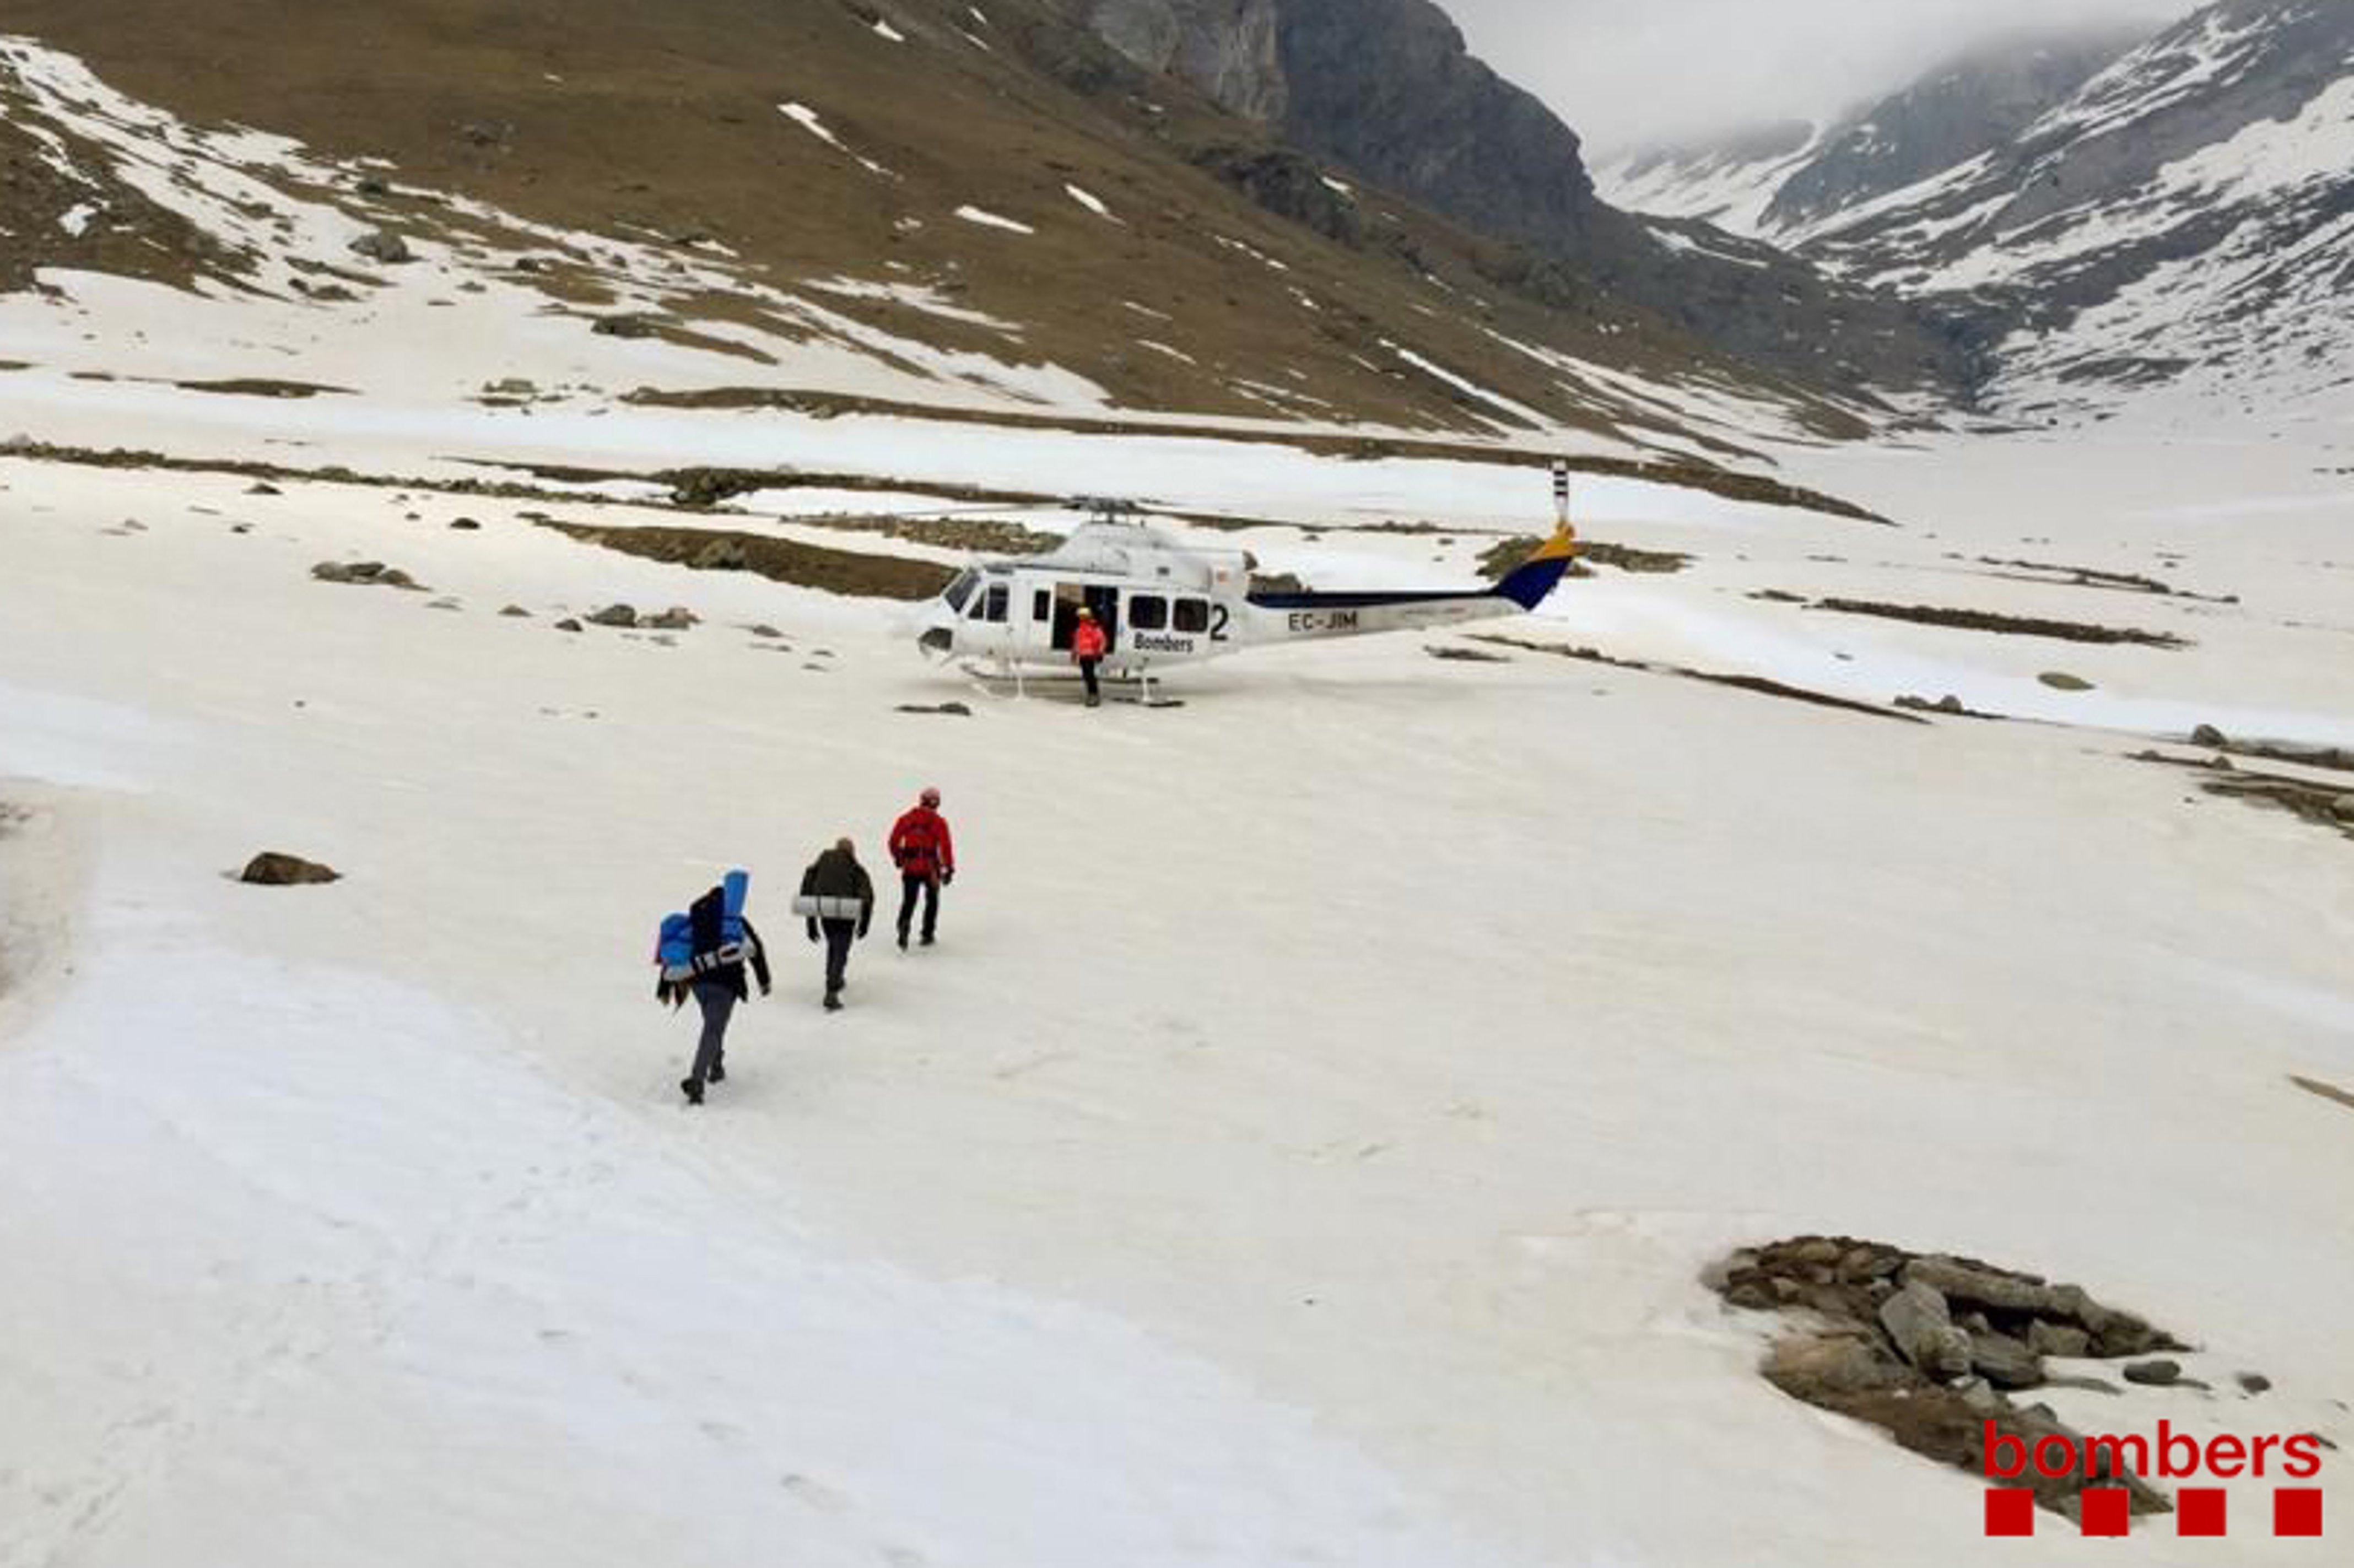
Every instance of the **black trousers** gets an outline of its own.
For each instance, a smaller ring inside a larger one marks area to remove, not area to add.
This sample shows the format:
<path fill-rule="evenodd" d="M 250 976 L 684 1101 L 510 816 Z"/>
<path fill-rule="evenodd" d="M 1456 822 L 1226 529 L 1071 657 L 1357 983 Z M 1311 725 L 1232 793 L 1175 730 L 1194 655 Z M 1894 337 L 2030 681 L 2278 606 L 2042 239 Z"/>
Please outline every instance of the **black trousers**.
<path fill-rule="evenodd" d="M 924 902 L 924 912 L 921 934 L 928 941 L 935 937 L 938 920 L 940 885 L 938 876 L 923 876 L 903 874 L 903 900 L 896 926 L 903 943 L 909 933 L 920 888 Z"/>
<path fill-rule="evenodd" d="M 828 996 L 838 995 L 846 983 L 846 966 L 857 929 L 856 921 L 827 919 L 822 922 L 826 949 L 826 992 Z"/>
<path fill-rule="evenodd" d="M 714 1068 L 722 1065 L 725 1034 L 737 1001 L 734 981 L 705 976 L 693 981 L 693 990 L 704 1022 L 691 1075 L 697 1084 L 707 1080 Z"/>
<path fill-rule="evenodd" d="M 1078 662 L 1087 694 L 1090 699 L 1099 697 L 1097 673 L 1097 666 L 1100 661 L 1096 659 L 1080 659 Z"/>

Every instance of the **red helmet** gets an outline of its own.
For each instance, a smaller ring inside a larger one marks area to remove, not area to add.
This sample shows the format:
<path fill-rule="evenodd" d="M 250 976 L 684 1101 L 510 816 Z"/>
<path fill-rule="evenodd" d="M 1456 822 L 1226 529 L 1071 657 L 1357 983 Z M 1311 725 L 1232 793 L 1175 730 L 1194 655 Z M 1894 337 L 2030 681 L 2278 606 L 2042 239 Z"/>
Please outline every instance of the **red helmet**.
<path fill-rule="evenodd" d="M 921 804 L 927 807 L 937 807 L 941 801 L 941 793 L 938 788 L 927 788 L 922 790 L 919 798 Z"/>

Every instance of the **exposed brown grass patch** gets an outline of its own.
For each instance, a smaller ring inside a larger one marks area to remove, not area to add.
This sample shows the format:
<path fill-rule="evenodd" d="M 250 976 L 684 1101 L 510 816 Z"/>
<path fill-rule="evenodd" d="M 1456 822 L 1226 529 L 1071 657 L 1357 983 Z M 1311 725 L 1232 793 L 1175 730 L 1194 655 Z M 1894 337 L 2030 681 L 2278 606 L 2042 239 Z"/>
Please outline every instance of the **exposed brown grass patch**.
<path fill-rule="evenodd" d="M 843 595 L 913 601 L 936 597 L 954 576 L 954 569 L 925 561 L 837 550 L 737 531 L 656 526 L 607 527 L 548 520 L 540 524 L 582 542 L 651 559 L 702 570 L 750 572 L 773 580 Z"/>
<path fill-rule="evenodd" d="M 1893 604 L 1837 598 L 1815 600 L 1809 608 L 1845 614 L 1900 620 L 1944 628 L 2094 644 L 2128 644 L 2176 650 L 2190 647 L 2189 641 L 2170 633 L 1945 607 Z"/>

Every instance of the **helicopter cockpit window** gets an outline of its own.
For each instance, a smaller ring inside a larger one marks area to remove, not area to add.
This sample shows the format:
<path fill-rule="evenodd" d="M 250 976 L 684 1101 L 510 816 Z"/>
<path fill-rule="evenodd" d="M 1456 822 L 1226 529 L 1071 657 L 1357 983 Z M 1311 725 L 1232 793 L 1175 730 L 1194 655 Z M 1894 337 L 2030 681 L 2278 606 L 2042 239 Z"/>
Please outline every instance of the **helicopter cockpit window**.
<path fill-rule="evenodd" d="M 944 597 L 952 609 L 960 612 L 963 610 L 979 582 L 979 573 L 969 569 L 959 574 L 946 588 Z"/>
<path fill-rule="evenodd" d="M 1182 599 L 1174 601 L 1173 627 L 1179 632 L 1200 633 L 1207 631 L 1210 623 L 1209 608 L 1206 601 L 1195 599 Z"/>
<path fill-rule="evenodd" d="M 989 622 L 1002 623 L 1008 620 L 1010 599 L 1010 586 L 1000 583 L 989 586 L 985 593 L 981 619 Z"/>
<path fill-rule="evenodd" d="M 1165 629 L 1168 623 L 1168 603 L 1162 597 L 1151 595 L 1134 595 L 1129 599 L 1128 612 L 1129 626 L 1136 630 L 1158 630 Z"/>

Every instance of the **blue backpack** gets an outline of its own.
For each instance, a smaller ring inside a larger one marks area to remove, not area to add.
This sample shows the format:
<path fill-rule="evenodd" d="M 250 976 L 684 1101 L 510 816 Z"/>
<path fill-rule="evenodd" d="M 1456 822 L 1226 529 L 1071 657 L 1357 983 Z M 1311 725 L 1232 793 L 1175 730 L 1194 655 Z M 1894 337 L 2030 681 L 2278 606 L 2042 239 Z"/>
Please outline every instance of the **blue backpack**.
<path fill-rule="evenodd" d="M 669 914 L 661 921 L 658 932 L 656 959 L 666 980 L 684 980 L 726 964 L 741 961 L 748 935 L 743 912 L 748 894 L 748 872 L 739 869 L 727 872 L 719 889 L 716 912 L 709 894 L 697 901 L 693 912 Z M 705 916 L 705 928 L 702 940 L 698 941 L 697 915 Z"/>
<path fill-rule="evenodd" d="M 675 969 L 691 969 L 694 954 L 692 918 L 685 913 L 673 913 L 663 918 L 659 930 L 656 960 L 666 972 Z"/>

